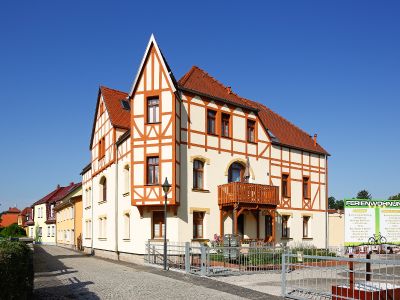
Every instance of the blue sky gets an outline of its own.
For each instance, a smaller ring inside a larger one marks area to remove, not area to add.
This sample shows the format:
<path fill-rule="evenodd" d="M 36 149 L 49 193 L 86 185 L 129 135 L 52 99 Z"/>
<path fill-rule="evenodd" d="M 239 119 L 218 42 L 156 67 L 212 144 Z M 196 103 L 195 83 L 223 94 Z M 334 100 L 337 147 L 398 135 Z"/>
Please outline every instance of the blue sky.
<path fill-rule="evenodd" d="M 176 77 L 180 78 L 193 65 L 198 65 L 242 96 L 262 102 L 311 134 L 318 133 L 318 140 L 332 155 L 329 161 L 329 194 L 339 198 L 354 196 L 361 189 L 367 188 L 375 198 L 384 198 L 400 192 L 399 126 L 400 93 L 400 5 L 395 1 L 254 1 L 250 2 L 218 1 L 177 2 L 169 1 L 125 1 L 2 1 L 0 5 L 0 94 L 1 110 L 0 125 L 2 129 L 0 149 L 0 211 L 16 203 L 21 208 L 41 198 L 59 183 L 63 185 L 80 180 L 79 172 L 89 161 L 89 141 L 97 93 L 99 84 L 127 91 L 132 83 L 150 35 L 154 34 Z"/>

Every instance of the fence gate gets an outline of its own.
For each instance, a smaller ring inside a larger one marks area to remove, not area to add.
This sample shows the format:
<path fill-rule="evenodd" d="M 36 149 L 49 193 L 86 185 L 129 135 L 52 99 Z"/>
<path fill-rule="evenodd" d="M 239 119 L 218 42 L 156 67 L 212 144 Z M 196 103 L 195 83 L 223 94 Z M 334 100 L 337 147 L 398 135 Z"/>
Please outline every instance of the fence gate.
<path fill-rule="evenodd" d="M 366 257 L 342 257 L 326 256 L 304 255 L 301 252 L 297 253 L 284 253 L 282 256 L 282 296 L 293 299 L 378 299 L 400 299 L 400 261 L 399 256 L 393 254 L 389 255 L 384 255 L 374 254 L 373 259 Z"/>

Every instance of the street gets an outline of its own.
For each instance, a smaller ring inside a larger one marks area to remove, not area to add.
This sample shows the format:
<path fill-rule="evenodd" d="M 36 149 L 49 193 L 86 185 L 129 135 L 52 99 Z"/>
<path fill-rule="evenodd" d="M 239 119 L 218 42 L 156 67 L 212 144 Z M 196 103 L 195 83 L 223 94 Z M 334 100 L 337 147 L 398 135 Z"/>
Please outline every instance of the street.
<path fill-rule="evenodd" d="M 34 261 L 35 275 L 35 287 L 34 291 L 35 299 L 186 299 L 191 298 L 228 299 L 278 299 L 280 298 L 253 290 L 207 278 L 170 271 L 166 272 L 161 269 L 121 262 L 112 261 L 86 255 L 67 249 L 55 246 L 35 245 Z"/>

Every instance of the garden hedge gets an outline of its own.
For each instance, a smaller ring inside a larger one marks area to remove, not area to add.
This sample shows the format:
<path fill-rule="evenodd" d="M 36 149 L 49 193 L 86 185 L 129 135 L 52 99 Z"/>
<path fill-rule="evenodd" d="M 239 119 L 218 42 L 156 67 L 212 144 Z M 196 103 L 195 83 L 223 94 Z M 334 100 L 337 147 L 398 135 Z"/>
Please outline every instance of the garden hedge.
<path fill-rule="evenodd" d="M 31 299 L 33 290 L 33 261 L 32 252 L 26 244 L 18 241 L 0 240 L 0 299 Z"/>

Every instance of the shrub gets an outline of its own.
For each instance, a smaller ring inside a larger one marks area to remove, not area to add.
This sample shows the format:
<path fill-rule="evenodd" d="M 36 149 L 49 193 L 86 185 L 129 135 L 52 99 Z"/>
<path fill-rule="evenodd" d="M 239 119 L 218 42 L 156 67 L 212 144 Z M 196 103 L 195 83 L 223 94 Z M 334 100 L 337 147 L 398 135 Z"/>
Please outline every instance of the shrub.
<path fill-rule="evenodd" d="M 26 236 L 26 232 L 23 228 L 16 224 L 12 224 L 7 227 L 3 228 L 0 233 L 0 236 L 5 237 L 22 237 Z"/>
<path fill-rule="evenodd" d="M 15 242 L 4 240 L 0 241 L 0 287 L 1 299 L 29 299 L 32 297 L 33 285 L 33 265 L 32 252 L 26 244 L 22 242 Z"/>

